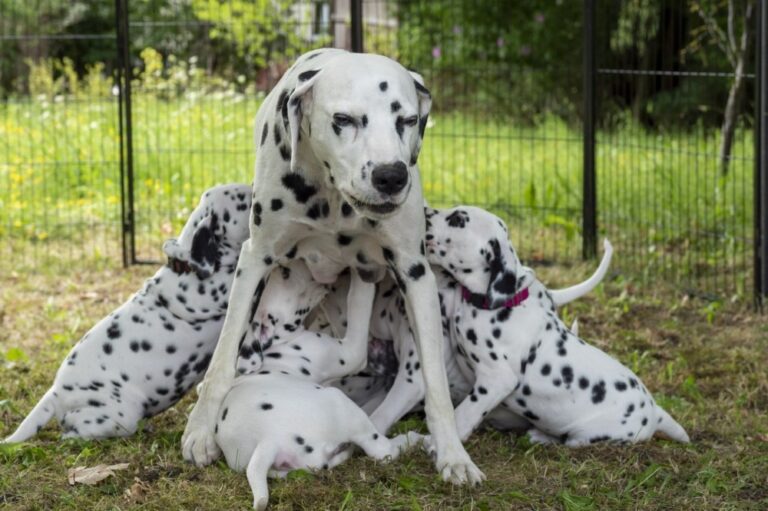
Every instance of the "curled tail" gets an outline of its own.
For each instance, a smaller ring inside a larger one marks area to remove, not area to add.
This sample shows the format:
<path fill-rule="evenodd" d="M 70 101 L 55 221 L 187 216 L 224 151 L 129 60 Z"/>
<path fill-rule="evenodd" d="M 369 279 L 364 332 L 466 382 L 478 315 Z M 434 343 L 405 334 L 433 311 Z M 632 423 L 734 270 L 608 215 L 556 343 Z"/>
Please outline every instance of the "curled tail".
<path fill-rule="evenodd" d="M 55 413 L 53 390 L 51 387 L 33 409 L 17 428 L 15 432 L 3 440 L 2 443 L 9 443 L 22 442 L 34 436 L 44 425 L 48 423 Z"/>
<path fill-rule="evenodd" d="M 604 255 L 595 273 L 583 282 L 567 288 L 556 290 L 549 290 L 555 305 L 560 306 L 575 300 L 586 294 L 596 287 L 603 279 L 607 271 L 611 261 L 613 250 L 611 243 L 606 238 L 604 241 Z"/>
<path fill-rule="evenodd" d="M 657 428 L 656 433 L 670 439 L 684 443 L 689 443 L 690 439 L 683 427 L 676 421 L 662 408 L 657 406 L 657 411 L 660 421 Z"/>

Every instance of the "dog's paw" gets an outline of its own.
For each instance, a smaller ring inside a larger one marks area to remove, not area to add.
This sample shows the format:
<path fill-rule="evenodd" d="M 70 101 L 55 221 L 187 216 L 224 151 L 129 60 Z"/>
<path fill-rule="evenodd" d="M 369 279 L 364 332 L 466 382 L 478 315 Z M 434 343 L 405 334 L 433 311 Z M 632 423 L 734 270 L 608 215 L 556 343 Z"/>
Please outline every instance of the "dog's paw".
<path fill-rule="evenodd" d="M 444 481 L 457 485 L 462 485 L 466 484 L 475 485 L 485 480 L 485 476 L 472 461 L 469 456 L 460 444 L 459 448 L 445 449 L 448 452 L 438 453 L 436 461 L 436 468 L 441 475 Z"/>
<path fill-rule="evenodd" d="M 208 465 L 220 457 L 221 451 L 215 441 L 213 433 L 204 426 L 196 426 L 189 422 L 182 437 L 182 453 L 185 460 L 199 467 Z"/>
<path fill-rule="evenodd" d="M 258 511 L 262 511 L 266 509 L 268 504 L 268 496 L 260 496 L 256 497 L 255 495 L 253 503 L 253 509 L 257 510 Z"/>

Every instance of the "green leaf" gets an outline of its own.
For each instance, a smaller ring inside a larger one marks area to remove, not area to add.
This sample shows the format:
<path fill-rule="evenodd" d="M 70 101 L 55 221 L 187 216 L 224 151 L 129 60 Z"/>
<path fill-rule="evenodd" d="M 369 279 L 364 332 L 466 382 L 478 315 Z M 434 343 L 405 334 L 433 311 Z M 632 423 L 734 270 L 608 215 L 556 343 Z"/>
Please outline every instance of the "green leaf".
<path fill-rule="evenodd" d="M 25 362 L 29 361 L 29 358 L 25 352 L 19 348 L 15 347 L 7 350 L 4 356 L 7 362 Z"/>
<path fill-rule="evenodd" d="M 594 504 L 594 500 L 590 497 L 571 494 L 567 489 L 560 492 L 559 496 L 563 503 L 566 511 L 581 511 L 595 509 Z"/>

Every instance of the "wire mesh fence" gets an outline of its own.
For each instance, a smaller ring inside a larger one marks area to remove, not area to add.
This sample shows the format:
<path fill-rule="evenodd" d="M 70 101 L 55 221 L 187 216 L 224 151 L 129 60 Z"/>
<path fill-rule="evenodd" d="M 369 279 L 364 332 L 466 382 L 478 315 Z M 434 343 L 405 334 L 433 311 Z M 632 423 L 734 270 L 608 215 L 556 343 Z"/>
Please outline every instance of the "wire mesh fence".
<path fill-rule="evenodd" d="M 75 4 L 61 0 L 0 0 L 0 210 L 1 268 L 77 267 L 98 261 L 120 265 L 123 249 L 129 261 L 159 261 L 161 241 L 176 232 L 205 188 L 222 182 L 248 182 L 252 179 L 254 150 L 252 120 L 264 95 L 299 53 L 321 46 L 353 47 L 357 26 L 366 51 L 385 54 L 422 73 L 435 101 L 419 163 L 426 197 L 434 207 L 468 203 L 488 208 L 508 220 L 513 241 L 528 262 L 569 264 L 581 259 L 583 244 L 591 245 L 590 220 L 617 245 L 614 269 L 649 282 L 670 281 L 684 291 L 719 297 L 750 297 L 754 276 L 756 74 L 756 12 L 746 12 L 758 2 L 712 2 L 692 0 L 591 1 L 558 3 L 451 0 L 314 0 L 294 1 L 198 0 L 139 2 L 122 0 Z M 593 139 L 597 216 L 585 207 L 585 151 Z M 742 83 L 730 128 L 723 127 L 737 75 Z M 587 93 L 594 94 L 594 131 L 583 115 Z M 722 157 L 723 131 L 731 132 L 728 158 Z M 584 60 L 585 41 L 595 46 L 594 60 Z M 588 5 L 595 6 L 592 26 L 585 25 Z M 585 76 L 593 76 L 594 89 L 585 90 Z M 363 10 L 359 26 L 354 15 L 357 6 Z M 738 68 L 742 34 L 745 48 Z"/>

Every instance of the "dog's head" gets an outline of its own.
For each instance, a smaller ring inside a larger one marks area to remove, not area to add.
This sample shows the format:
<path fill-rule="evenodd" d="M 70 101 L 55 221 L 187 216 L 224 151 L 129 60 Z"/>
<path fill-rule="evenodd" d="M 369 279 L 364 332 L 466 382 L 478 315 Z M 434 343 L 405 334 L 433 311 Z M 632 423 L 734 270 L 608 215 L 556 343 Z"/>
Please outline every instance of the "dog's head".
<path fill-rule="evenodd" d="M 441 210 L 425 208 L 427 223 L 426 244 L 429 262 L 442 267 L 473 294 L 485 295 L 489 308 L 498 307 L 521 290 L 529 286 L 535 277 L 532 270 L 522 265 L 508 239 L 508 229 L 500 218 L 480 208 L 468 206 L 461 206 L 456 208 Z"/>
<path fill-rule="evenodd" d="M 373 218 L 385 217 L 395 212 L 406 200 L 414 179 L 418 179 L 414 172 L 431 104 L 431 97 L 420 76 L 407 70 L 393 60 L 378 55 L 349 53 L 340 55 L 326 62 L 321 68 L 299 73 L 299 82 L 287 102 L 292 147 L 297 148 L 300 140 L 306 140 L 312 152 L 326 174 L 326 181 L 340 191 L 343 197 L 362 215 Z M 298 150 L 291 153 L 291 169 L 300 167 Z"/>
<path fill-rule="evenodd" d="M 251 202 L 251 187 L 247 185 L 222 185 L 210 189 L 204 192 L 197 206 L 188 219 L 178 238 L 167 240 L 163 246 L 163 251 L 169 259 L 169 265 L 177 272 L 192 271 L 201 279 L 210 277 L 223 265 L 235 264 L 242 244 L 249 236 L 248 218 Z"/>
<path fill-rule="evenodd" d="M 328 292 L 328 288 L 314 280 L 306 264 L 301 259 L 295 259 L 285 266 L 279 266 L 272 271 L 251 325 L 254 336 L 264 349 L 281 340 L 285 340 L 292 337 L 292 332 L 302 328 L 304 320 L 312 309 L 323 299 Z"/>

